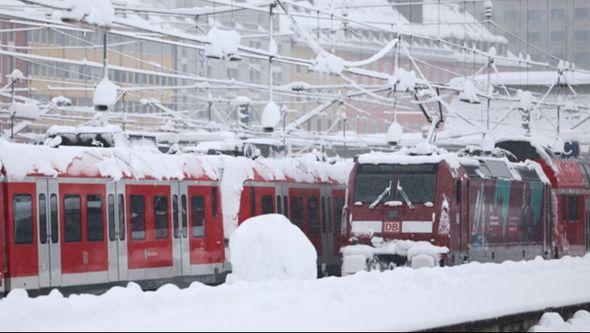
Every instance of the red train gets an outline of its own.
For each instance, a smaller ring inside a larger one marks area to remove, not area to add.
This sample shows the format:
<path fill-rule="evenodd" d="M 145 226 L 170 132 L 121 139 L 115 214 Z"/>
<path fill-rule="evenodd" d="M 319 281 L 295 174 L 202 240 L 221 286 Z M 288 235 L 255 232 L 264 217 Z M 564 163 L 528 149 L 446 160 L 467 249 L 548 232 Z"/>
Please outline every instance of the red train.
<path fill-rule="evenodd" d="M 169 282 L 184 285 L 196 280 L 214 284 L 222 282 L 229 268 L 225 255 L 224 216 L 238 213 L 224 207 L 225 201 L 236 200 L 234 196 L 223 197 L 221 170 L 231 179 L 231 167 L 241 167 L 242 162 L 249 161 L 254 177 L 245 180 L 236 209 L 242 207 L 239 222 L 252 215 L 274 212 L 286 214 L 305 231 L 321 253 L 318 264 L 338 268 L 338 213 L 344 204 L 344 186 L 324 173 L 307 170 L 313 163 L 286 161 L 281 168 L 245 159 L 238 161 L 232 157 L 222 158 L 198 155 L 168 155 L 155 152 L 123 148 L 51 147 L 4 143 L 0 147 L 0 160 L 2 164 L 2 182 L 0 188 L 0 203 L 2 207 L 2 222 L 0 228 L 0 294 L 21 287 L 35 293 L 42 293 L 56 287 L 68 292 L 104 290 L 110 286 L 135 281 L 147 289 Z M 264 169 L 276 170 L 270 178 Z M 290 174 L 302 178 L 307 181 L 296 181 Z M 300 166 L 294 171 L 289 169 L 289 165 Z"/>
<path fill-rule="evenodd" d="M 509 155 L 512 159 L 480 155 L 465 151 L 461 154 L 434 151 L 422 155 L 417 151 L 408 150 L 394 154 L 367 154 L 358 157 L 350 177 L 345 215 L 346 223 L 344 234 L 348 246 L 343 249 L 345 274 L 360 269 L 385 268 L 408 263 L 407 249 L 413 245 L 395 246 L 402 241 L 423 241 L 436 246 L 432 248 L 421 246 L 423 251 L 441 261 L 433 264 L 456 264 L 467 261 L 495 261 L 529 259 L 537 256 L 557 257 L 569 254 L 581 254 L 590 250 L 590 163 L 573 160 L 560 160 L 527 141 L 502 141 L 496 146 L 517 152 Z M 368 267 L 359 267 L 359 257 L 366 260 Z"/>

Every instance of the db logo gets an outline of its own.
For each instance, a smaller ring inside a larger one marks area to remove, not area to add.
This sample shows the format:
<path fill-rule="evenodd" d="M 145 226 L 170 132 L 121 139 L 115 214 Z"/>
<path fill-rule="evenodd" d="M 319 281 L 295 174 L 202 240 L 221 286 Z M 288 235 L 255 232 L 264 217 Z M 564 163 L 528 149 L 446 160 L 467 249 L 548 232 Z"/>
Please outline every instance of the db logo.
<path fill-rule="evenodd" d="M 399 233 L 400 231 L 400 222 L 384 222 L 383 227 L 383 232 L 386 233 Z"/>

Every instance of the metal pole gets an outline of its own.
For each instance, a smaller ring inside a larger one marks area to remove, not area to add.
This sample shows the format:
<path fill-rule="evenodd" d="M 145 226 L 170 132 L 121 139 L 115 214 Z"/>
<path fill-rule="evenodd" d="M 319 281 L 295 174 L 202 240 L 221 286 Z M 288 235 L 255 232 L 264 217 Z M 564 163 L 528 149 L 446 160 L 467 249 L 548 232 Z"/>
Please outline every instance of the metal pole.
<path fill-rule="evenodd" d="M 489 132 L 490 128 L 490 108 L 491 98 L 490 89 L 491 77 L 490 79 L 491 73 L 491 68 L 492 58 L 488 56 L 487 75 L 486 91 L 487 105 L 487 114 L 486 127 L 486 131 Z"/>
<path fill-rule="evenodd" d="M 104 77 L 108 77 L 108 59 L 107 40 L 107 30 L 105 29 L 103 33 L 103 63 L 104 73 Z"/>
<path fill-rule="evenodd" d="M 556 125 L 557 132 L 557 136 L 559 139 L 560 135 L 560 115 L 561 105 L 558 105 L 557 108 L 557 127 Z"/>
<path fill-rule="evenodd" d="M 125 100 L 126 92 L 122 94 L 122 128 L 124 133 L 126 129 L 126 117 L 125 113 L 126 109 L 126 104 Z"/>
<path fill-rule="evenodd" d="M 269 101 L 273 101 L 273 70 L 272 65 L 273 55 L 269 54 L 268 80 L 269 84 Z M 274 42 L 273 37 L 274 20 L 273 17 L 273 8 L 277 5 L 274 2 L 269 5 L 269 46 Z"/>
<path fill-rule="evenodd" d="M 15 140 L 14 139 L 14 115 L 15 117 L 14 102 L 15 98 L 14 97 L 14 86 L 16 82 L 17 81 L 13 78 L 12 77 L 11 86 L 11 103 L 12 111 L 10 117 L 11 137 L 11 141 Z"/>

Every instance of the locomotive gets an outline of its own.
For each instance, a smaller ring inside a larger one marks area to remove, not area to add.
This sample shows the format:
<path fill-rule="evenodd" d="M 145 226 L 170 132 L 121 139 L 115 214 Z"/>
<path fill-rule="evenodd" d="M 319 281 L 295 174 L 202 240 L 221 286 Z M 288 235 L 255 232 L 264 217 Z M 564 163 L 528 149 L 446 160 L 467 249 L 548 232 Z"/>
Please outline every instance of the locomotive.
<path fill-rule="evenodd" d="M 496 142 L 496 148 L 486 151 L 471 147 L 457 153 L 451 153 L 433 147 L 406 149 L 396 153 L 374 153 L 358 156 L 349 179 L 347 205 L 344 212 L 343 238 L 347 246 L 343 247 L 343 274 L 350 273 L 363 269 L 385 269 L 411 263 L 414 255 L 421 254 L 433 257 L 430 265 L 453 265 L 468 261 L 493 262 L 528 259 L 538 256 L 553 257 L 582 254 L 590 250 L 590 163 L 574 159 L 562 160 L 528 140 L 505 140 Z"/>

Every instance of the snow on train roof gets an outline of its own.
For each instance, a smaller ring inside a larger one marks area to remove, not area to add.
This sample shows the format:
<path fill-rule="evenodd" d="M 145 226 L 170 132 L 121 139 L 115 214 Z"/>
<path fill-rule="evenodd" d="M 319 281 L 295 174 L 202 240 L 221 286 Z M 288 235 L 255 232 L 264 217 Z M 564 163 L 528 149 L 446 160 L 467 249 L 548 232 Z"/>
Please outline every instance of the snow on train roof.
<path fill-rule="evenodd" d="M 229 238 L 237 226 L 237 219 L 242 191 L 245 181 L 294 181 L 302 183 L 315 183 L 320 182 L 327 183 L 346 184 L 353 165 L 349 159 L 332 164 L 315 160 L 311 158 L 303 157 L 277 159 L 263 158 L 253 160 L 243 157 L 235 157 L 218 155 L 209 157 L 218 169 L 222 170 L 221 191 L 224 202 L 222 206 L 223 210 L 225 238 Z"/>
<path fill-rule="evenodd" d="M 109 178 L 117 180 L 123 178 L 151 178 L 159 180 L 178 179 L 206 179 L 215 180 L 219 178 L 216 170 L 204 157 L 193 155 L 167 155 L 150 149 L 139 147 L 129 148 L 125 147 L 107 148 L 81 147 L 64 146 L 56 148 L 47 146 L 22 144 L 0 141 L 0 162 L 4 173 L 7 178 L 13 180 L 20 180 L 29 175 L 40 175 L 52 177 L 65 176 L 79 176 Z"/>

